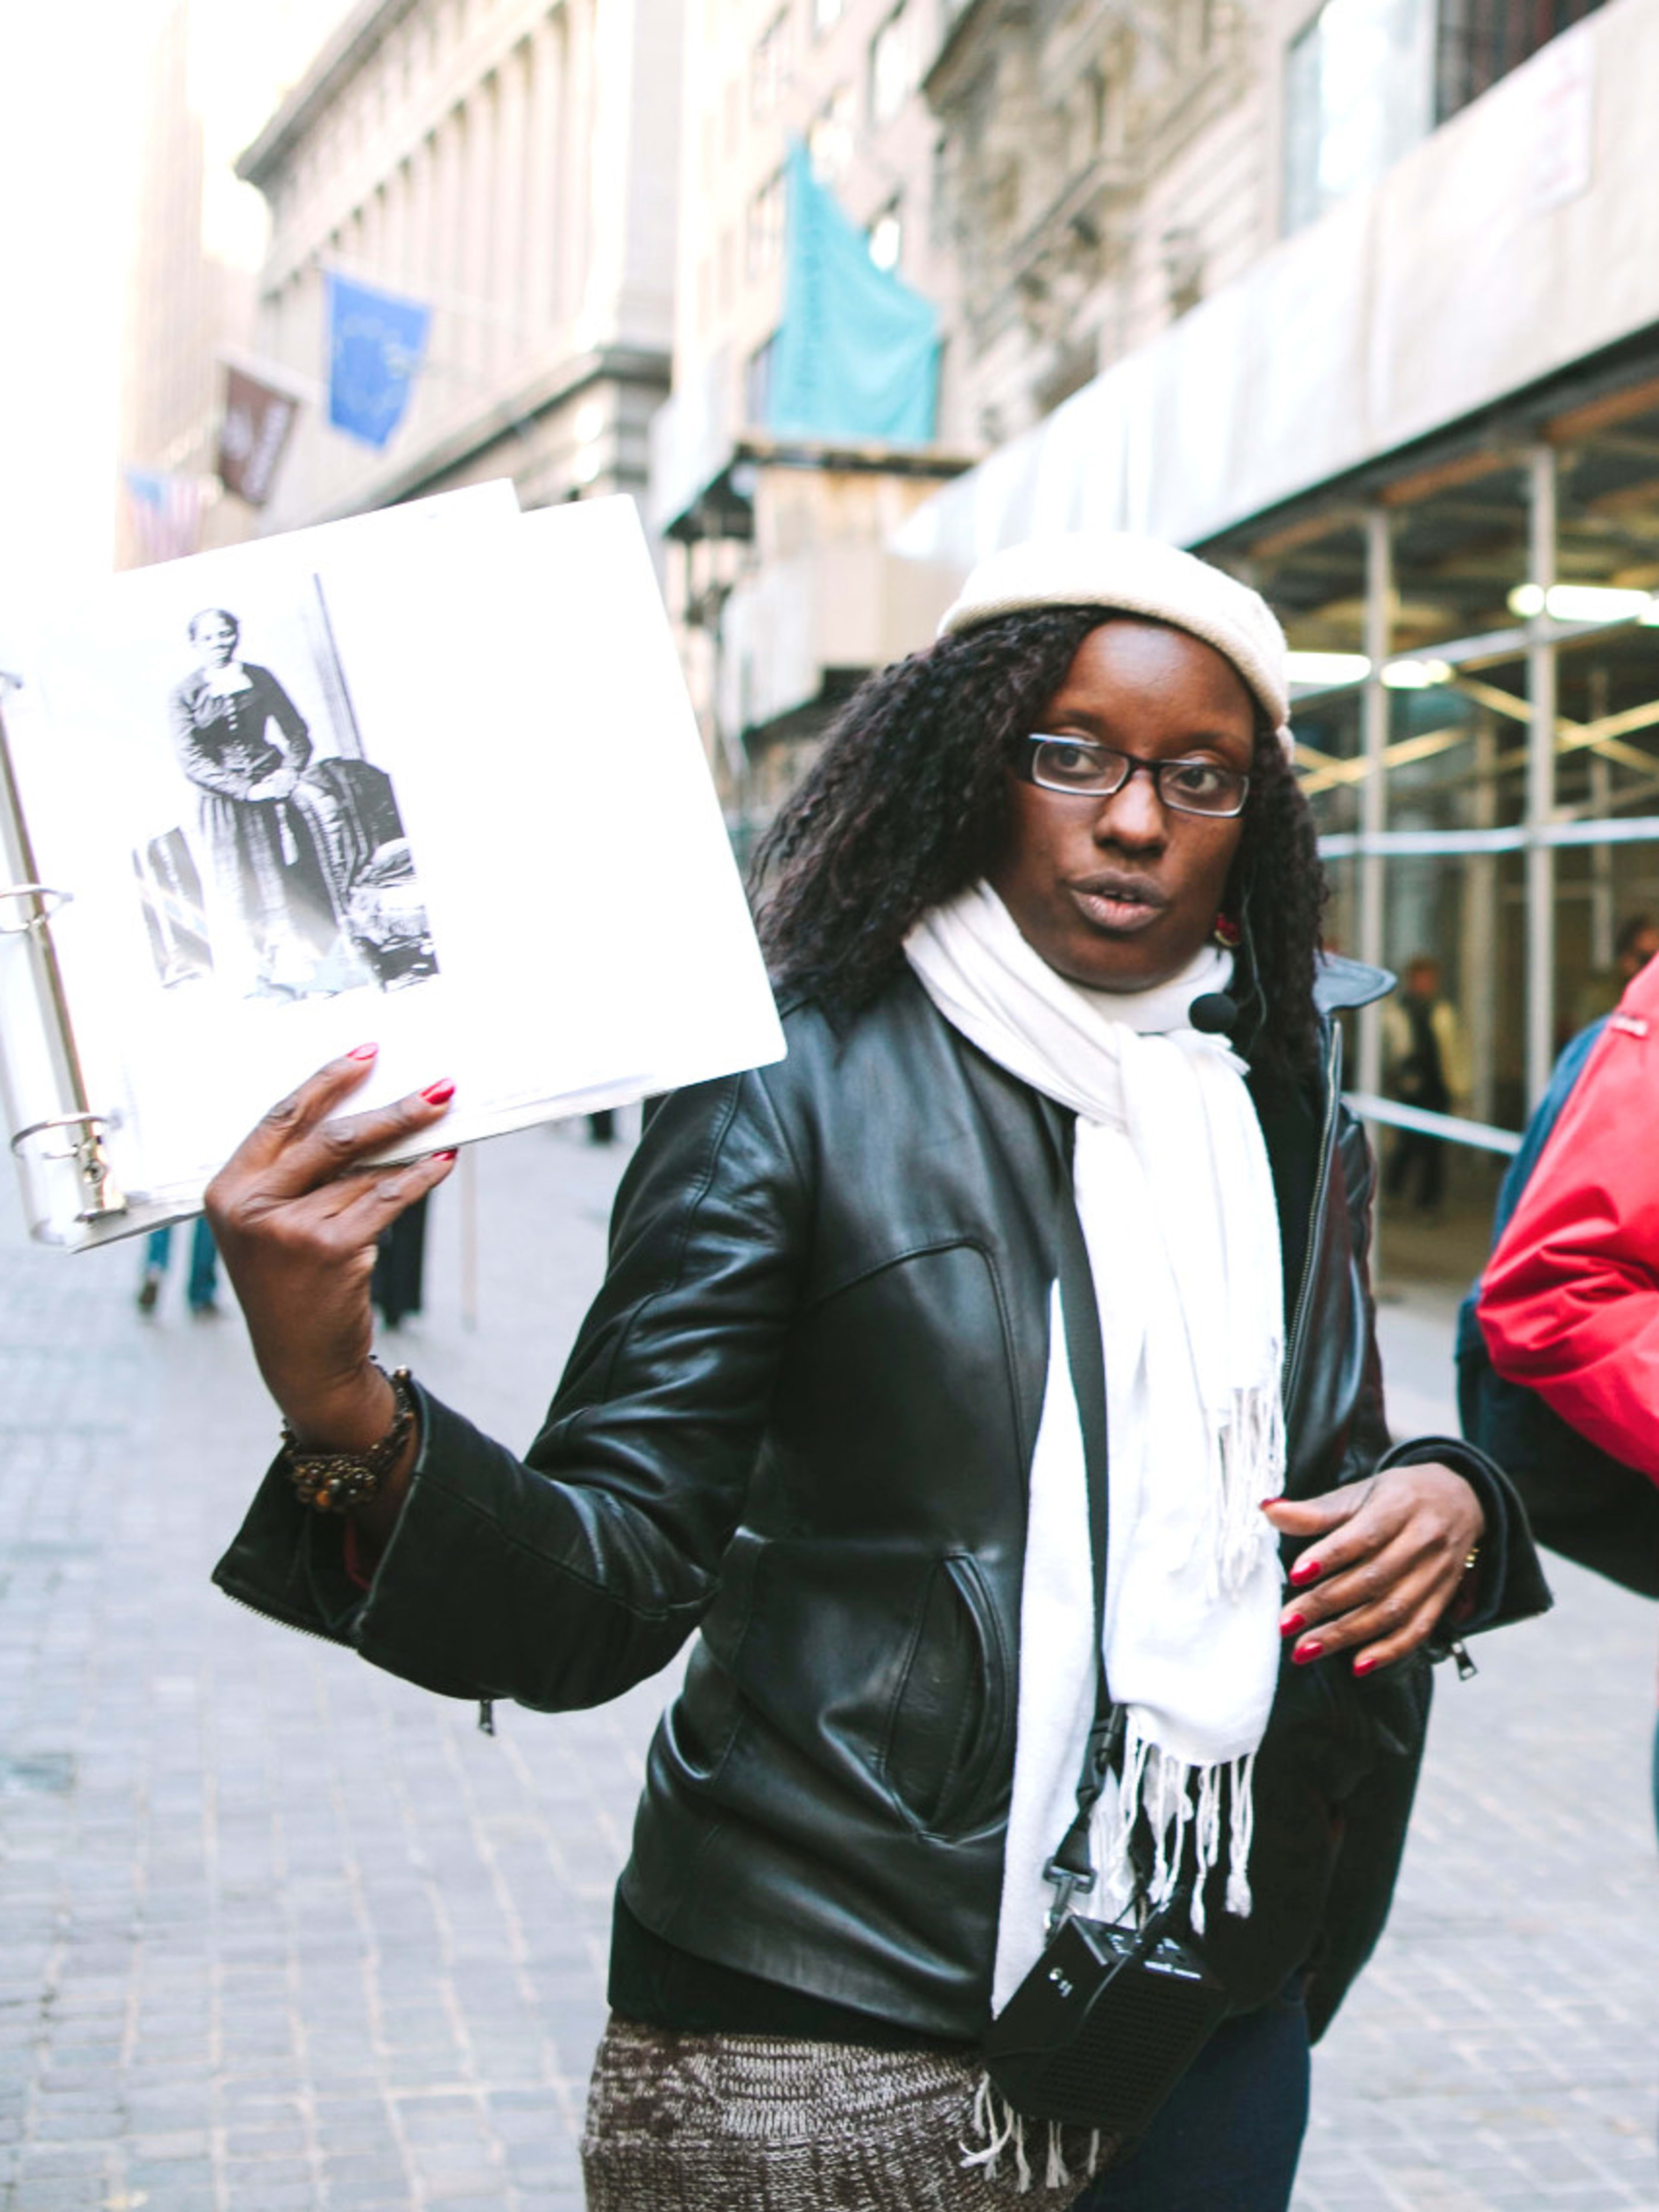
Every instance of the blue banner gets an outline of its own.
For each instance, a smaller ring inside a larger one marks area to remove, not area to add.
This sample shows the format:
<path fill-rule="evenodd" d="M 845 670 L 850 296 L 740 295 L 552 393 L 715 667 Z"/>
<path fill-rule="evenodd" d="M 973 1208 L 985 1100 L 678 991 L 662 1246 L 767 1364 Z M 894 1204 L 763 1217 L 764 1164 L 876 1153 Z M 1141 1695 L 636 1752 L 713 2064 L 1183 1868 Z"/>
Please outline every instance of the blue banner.
<path fill-rule="evenodd" d="M 789 152 L 787 245 L 784 316 L 774 345 L 765 426 L 779 434 L 905 444 L 930 442 L 934 434 L 939 343 L 938 318 L 932 304 L 894 274 L 878 268 L 870 258 L 867 238 L 814 176 L 805 144 L 796 140 Z"/>
<path fill-rule="evenodd" d="M 329 386 L 328 418 L 331 426 L 378 449 L 383 449 L 404 417 L 412 382 L 420 369 L 428 333 L 432 310 L 427 306 L 368 286 L 326 271 Z"/>

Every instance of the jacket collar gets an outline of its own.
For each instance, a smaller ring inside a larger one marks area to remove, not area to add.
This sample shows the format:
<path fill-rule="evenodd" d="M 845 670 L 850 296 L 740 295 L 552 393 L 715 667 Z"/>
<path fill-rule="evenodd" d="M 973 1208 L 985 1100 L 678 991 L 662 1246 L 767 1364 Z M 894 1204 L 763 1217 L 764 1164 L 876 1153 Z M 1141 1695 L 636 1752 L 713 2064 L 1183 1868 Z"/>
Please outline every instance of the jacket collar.
<path fill-rule="evenodd" d="M 1314 988 L 1315 1003 L 1321 1013 L 1327 1016 L 1343 1010 L 1362 1007 L 1386 996 L 1396 987 L 1397 978 L 1389 970 L 1331 953 L 1322 952 L 1317 956 Z"/>

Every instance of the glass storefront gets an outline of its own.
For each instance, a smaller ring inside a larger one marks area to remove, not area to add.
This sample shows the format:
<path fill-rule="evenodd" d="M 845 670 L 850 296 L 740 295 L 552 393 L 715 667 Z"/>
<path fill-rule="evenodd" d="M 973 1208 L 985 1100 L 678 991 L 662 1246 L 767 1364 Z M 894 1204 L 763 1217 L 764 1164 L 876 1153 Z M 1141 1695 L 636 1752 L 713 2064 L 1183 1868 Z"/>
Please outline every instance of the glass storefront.
<path fill-rule="evenodd" d="M 1298 765 L 1318 822 L 1333 892 L 1328 936 L 1337 949 L 1416 976 L 1452 1009 L 1446 1122 L 1425 1126 L 1397 1078 L 1405 1032 L 1401 1014 L 1370 1013 L 1356 1024 L 1349 1080 L 1377 1126 L 1385 1159 L 1425 1137 L 1449 1140 L 1432 1176 L 1399 1177 L 1384 1208 L 1396 1265 L 1452 1279 L 1480 1261 L 1496 1178 L 1562 1043 L 1617 1000 L 1620 933 L 1659 905 L 1659 381 L 1653 362 L 1590 400 L 1527 416 L 1311 497 L 1203 549 L 1262 589 L 1284 619 L 1294 657 Z"/>

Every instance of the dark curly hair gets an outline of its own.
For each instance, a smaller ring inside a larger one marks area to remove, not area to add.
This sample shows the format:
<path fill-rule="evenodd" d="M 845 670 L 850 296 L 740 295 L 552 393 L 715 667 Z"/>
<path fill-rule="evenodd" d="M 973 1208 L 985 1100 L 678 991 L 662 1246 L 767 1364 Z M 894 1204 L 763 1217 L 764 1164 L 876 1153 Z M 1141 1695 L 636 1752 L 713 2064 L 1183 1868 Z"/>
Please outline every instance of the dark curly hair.
<path fill-rule="evenodd" d="M 1006 817 L 1006 771 L 1063 681 L 1082 640 L 1105 618 L 1097 606 L 1022 611 L 985 622 L 876 673 L 848 701 L 817 762 L 770 828 L 756 854 L 753 885 L 762 943 L 779 988 L 818 999 L 833 1016 L 845 1016 L 868 1004 L 902 965 L 902 939 L 921 914 L 985 874 L 995 860 Z M 1246 921 L 1248 961 L 1235 989 L 1246 1014 L 1238 1042 L 1257 1062 L 1297 1073 L 1310 1066 L 1317 1048 L 1312 988 L 1326 890 L 1312 820 L 1291 769 L 1264 716 L 1259 719 L 1242 841 L 1228 881 L 1227 908 Z"/>

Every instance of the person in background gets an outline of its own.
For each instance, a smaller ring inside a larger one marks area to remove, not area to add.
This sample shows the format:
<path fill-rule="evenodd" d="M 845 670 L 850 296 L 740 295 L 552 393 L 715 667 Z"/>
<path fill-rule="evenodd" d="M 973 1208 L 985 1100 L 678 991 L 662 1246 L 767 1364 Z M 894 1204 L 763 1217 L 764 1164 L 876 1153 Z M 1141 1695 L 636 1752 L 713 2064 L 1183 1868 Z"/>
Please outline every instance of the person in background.
<path fill-rule="evenodd" d="M 217 1312 L 216 1297 L 218 1255 L 209 1222 L 204 1215 L 197 1217 L 193 1225 L 186 1292 L 187 1309 L 193 1316 L 208 1316 Z M 152 1232 L 146 1241 L 144 1264 L 137 1300 L 139 1310 L 147 1316 L 155 1311 L 171 1257 L 173 1228 L 173 1224 Z"/>
<path fill-rule="evenodd" d="M 1465 1107 L 1471 1090 L 1467 1051 L 1457 1012 L 1441 992 L 1439 962 L 1426 953 L 1415 956 L 1407 968 L 1402 992 L 1384 1005 L 1382 1013 L 1387 1089 L 1401 1103 L 1442 1114 Z M 1390 1197 L 1401 1196 L 1415 1170 L 1417 1210 L 1431 1214 L 1437 1211 L 1443 1194 L 1445 1141 L 1425 1132 L 1402 1128 L 1397 1133 L 1387 1172 L 1386 1188 Z"/>
<path fill-rule="evenodd" d="M 1628 984 L 1659 949 L 1659 922 L 1650 911 L 1630 915 L 1619 927 L 1614 941 L 1612 966 L 1587 971 L 1571 1000 L 1577 1033 L 1563 1049 L 1565 1055 L 1588 1030 L 1613 1009 Z"/>
<path fill-rule="evenodd" d="M 1564 1053 L 1499 1196 L 1500 1236 L 1477 1291 L 1474 1312 L 1492 1366 L 1504 1381 L 1524 1387 L 1614 1465 L 1659 1485 L 1659 1146 L 1654 1143 L 1659 1085 L 1659 933 L 1648 917 L 1637 916 L 1620 934 L 1619 959 L 1630 978 L 1617 1010 L 1577 1036 Z M 1652 1587 L 1628 1573 L 1614 1547 L 1612 1559 L 1594 1562 L 1633 1587 Z M 1659 1824 L 1659 1732 L 1651 1765 L 1656 1822 Z M 1633 1528 L 1626 1507 L 1618 1526 Z"/>
<path fill-rule="evenodd" d="M 1615 967 L 1621 992 L 1659 952 L 1659 924 L 1650 914 L 1642 913 L 1628 918 L 1620 929 L 1615 943 Z"/>
<path fill-rule="evenodd" d="M 429 1194 L 420 1198 L 382 1231 L 377 1242 L 371 1282 L 370 1296 L 388 1329 L 398 1329 L 406 1317 L 422 1310 L 424 1255 Z"/>

